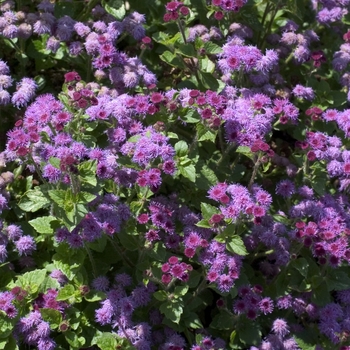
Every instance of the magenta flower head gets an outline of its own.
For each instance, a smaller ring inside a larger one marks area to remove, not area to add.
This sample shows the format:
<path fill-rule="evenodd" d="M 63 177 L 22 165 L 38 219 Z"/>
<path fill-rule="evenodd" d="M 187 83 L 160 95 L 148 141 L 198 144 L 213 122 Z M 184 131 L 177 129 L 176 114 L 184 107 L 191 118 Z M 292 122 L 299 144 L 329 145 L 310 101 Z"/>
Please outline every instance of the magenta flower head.
<path fill-rule="evenodd" d="M 81 79 L 81 78 L 78 73 L 73 71 L 74 72 L 69 72 L 64 75 L 65 79 L 65 82 L 80 81 Z"/>

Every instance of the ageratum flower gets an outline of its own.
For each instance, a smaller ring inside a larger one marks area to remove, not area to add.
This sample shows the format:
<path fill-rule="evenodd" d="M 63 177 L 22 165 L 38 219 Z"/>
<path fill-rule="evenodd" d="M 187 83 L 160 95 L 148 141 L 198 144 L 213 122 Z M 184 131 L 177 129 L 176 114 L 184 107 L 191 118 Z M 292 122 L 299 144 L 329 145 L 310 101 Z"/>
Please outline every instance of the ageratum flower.
<path fill-rule="evenodd" d="M 30 100 L 34 97 L 37 86 L 36 82 L 33 79 L 29 78 L 23 78 L 17 85 L 17 90 L 13 95 L 11 101 L 17 108 L 19 108 L 27 105 Z"/>

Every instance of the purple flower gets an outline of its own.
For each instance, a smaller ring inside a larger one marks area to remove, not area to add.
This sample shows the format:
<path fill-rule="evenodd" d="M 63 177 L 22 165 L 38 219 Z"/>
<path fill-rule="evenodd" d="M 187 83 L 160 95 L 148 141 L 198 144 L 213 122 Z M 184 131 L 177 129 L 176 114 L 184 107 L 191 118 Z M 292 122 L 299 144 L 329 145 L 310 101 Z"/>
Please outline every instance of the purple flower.
<path fill-rule="evenodd" d="M 16 241 L 15 240 L 15 245 L 19 255 L 30 255 L 36 249 L 36 245 L 34 239 L 30 236 L 26 235 L 21 237 Z"/>
<path fill-rule="evenodd" d="M 293 183 L 289 180 L 281 180 L 276 186 L 276 194 L 280 195 L 287 198 L 292 196 L 295 192 L 295 187 Z"/>
<path fill-rule="evenodd" d="M 81 22 L 76 22 L 74 25 L 74 29 L 79 36 L 84 37 L 88 35 L 91 31 L 91 29 L 83 23 Z"/>
<path fill-rule="evenodd" d="M 287 334 L 289 333 L 289 328 L 286 321 L 283 319 L 276 319 L 273 323 L 272 327 L 272 331 L 276 334 L 283 337 Z"/>
<path fill-rule="evenodd" d="M 292 91 L 295 96 L 304 99 L 312 101 L 314 98 L 315 97 L 313 89 L 310 87 L 305 87 L 299 84 L 298 83 Z"/>
<path fill-rule="evenodd" d="M 97 290 L 100 291 L 107 291 L 109 287 L 109 281 L 107 277 L 103 276 L 100 276 L 96 278 L 92 281 L 92 287 Z"/>
<path fill-rule="evenodd" d="M 60 270 L 56 269 L 51 272 L 50 277 L 57 280 L 60 284 L 61 285 L 63 285 L 68 282 L 68 279 L 65 274 L 63 274 Z"/>
<path fill-rule="evenodd" d="M 29 101 L 34 97 L 37 86 L 36 82 L 33 79 L 29 78 L 23 78 L 17 85 L 17 91 L 13 94 L 11 102 L 18 108 L 25 106 L 26 106 Z"/>
<path fill-rule="evenodd" d="M 56 53 L 60 46 L 60 40 L 59 40 L 53 36 L 51 36 L 47 41 L 46 45 L 46 49 L 52 51 L 54 53 Z"/>
<path fill-rule="evenodd" d="M 9 93 L 5 90 L 0 90 L 0 105 L 6 105 L 10 103 L 11 99 L 11 97 Z"/>
<path fill-rule="evenodd" d="M 267 314 L 272 313 L 272 312 L 274 308 L 273 302 L 271 298 L 267 297 L 264 297 L 259 303 L 259 308 L 262 313 L 266 315 Z"/>
<path fill-rule="evenodd" d="M 9 74 L 10 71 L 8 66 L 7 63 L 0 59 L 0 74 L 5 75 Z"/>

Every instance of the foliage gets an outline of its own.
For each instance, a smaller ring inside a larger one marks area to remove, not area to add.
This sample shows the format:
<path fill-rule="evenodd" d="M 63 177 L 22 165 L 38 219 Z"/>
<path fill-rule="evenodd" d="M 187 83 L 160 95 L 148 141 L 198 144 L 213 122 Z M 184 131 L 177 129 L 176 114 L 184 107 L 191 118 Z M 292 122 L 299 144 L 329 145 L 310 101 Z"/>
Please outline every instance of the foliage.
<path fill-rule="evenodd" d="M 9 1 L 0 1 L 0 104 L 2 144 L 0 159 L 0 349 L 118 349 L 284 349 L 321 350 L 350 348 L 350 204 L 348 198 L 350 167 L 349 139 L 350 34 L 348 30 L 350 1 L 264 0 L 102 1 Z"/>

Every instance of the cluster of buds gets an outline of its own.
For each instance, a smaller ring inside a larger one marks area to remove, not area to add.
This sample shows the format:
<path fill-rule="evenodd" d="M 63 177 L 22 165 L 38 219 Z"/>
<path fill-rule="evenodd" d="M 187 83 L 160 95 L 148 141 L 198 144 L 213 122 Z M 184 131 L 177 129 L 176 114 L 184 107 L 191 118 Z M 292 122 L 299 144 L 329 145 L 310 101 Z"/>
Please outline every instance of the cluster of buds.
<path fill-rule="evenodd" d="M 168 262 L 163 264 L 161 269 L 163 273 L 162 277 L 162 281 L 164 284 L 168 284 L 174 280 L 172 279 L 179 279 L 179 280 L 184 282 L 188 281 L 189 277 L 189 272 L 193 269 L 191 265 L 187 264 L 184 262 L 179 262 L 178 258 L 174 256 L 173 256 L 168 259 Z"/>
<path fill-rule="evenodd" d="M 98 101 L 94 95 L 93 91 L 86 88 L 84 88 L 83 84 L 79 83 L 81 79 L 78 73 L 74 72 L 65 73 L 65 82 L 67 86 L 69 92 L 69 96 L 73 99 L 74 106 L 79 109 L 80 108 L 87 108 L 90 106 L 94 106 L 98 104 Z"/>
<path fill-rule="evenodd" d="M 176 21 L 180 16 L 185 16 L 189 15 L 190 12 L 188 7 L 183 5 L 183 3 L 179 1 L 172 1 L 166 4 L 166 12 L 163 18 L 164 22 Z"/>
<path fill-rule="evenodd" d="M 311 58 L 313 61 L 313 63 L 314 67 L 318 68 L 322 65 L 321 64 L 327 61 L 324 52 L 321 50 L 317 51 L 316 51 L 311 54 Z M 349 36 L 350 38 L 350 35 Z"/>

